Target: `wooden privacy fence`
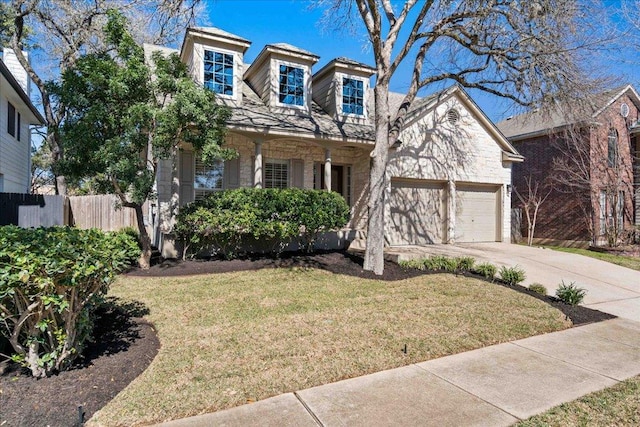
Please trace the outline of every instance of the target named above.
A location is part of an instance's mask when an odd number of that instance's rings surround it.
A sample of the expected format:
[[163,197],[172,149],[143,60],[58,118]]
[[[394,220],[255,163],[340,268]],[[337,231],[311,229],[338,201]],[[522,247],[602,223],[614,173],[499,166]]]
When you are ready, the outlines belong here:
[[133,227],[137,229],[137,225],[135,211],[130,208],[124,208],[116,209],[116,204],[118,200],[115,195],[92,195],[88,196],[69,196],[71,215],[71,220],[69,225],[73,225],[81,229],[96,228],[106,231],[116,231],[126,227]]
[[47,227],[57,225],[69,225],[84,229],[97,228],[106,231],[115,231],[129,226],[137,228],[136,216],[134,210],[129,208],[116,209],[117,197],[113,195],[67,196],[7,193],[0,193],[0,226],[11,224],[26,228],[33,227]]
[[27,228],[32,227],[45,227],[57,225],[64,225],[68,224],[68,199],[64,196],[26,194],[10,193],[0,193],[0,225],[16,225]]

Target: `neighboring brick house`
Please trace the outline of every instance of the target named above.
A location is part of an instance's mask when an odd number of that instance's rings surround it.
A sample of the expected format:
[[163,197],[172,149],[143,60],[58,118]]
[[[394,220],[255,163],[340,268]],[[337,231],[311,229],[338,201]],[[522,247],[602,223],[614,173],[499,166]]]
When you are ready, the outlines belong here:
[[30,125],[40,125],[44,124],[44,119],[29,98],[29,80],[26,72],[19,63],[12,49],[3,49],[2,57],[0,61],[0,192],[15,193],[29,193],[31,181],[31,138]]
[[[251,64],[244,63],[244,54],[251,44],[248,40],[215,28],[189,28],[179,53],[195,81],[216,92],[220,101],[232,109],[225,146],[238,150],[238,158],[209,166],[200,161],[199,155],[186,145],[181,148],[175,171],[168,160],[160,164],[157,177],[158,215],[154,216],[155,241],[165,256],[176,256],[171,234],[174,208],[221,189],[244,187],[269,188],[295,187],[335,191],[342,194],[351,208],[351,220],[345,229],[337,233],[334,244],[343,245],[366,230],[370,154],[374,146],[373,99],[370,80],[375,71],[372,67],[346,58],[335,58],[314,73],[311,69],[320,59],[311,52],[283,43],[266,45]],[[400,135],[401,145],[393,149],[389,166],[385,234],[388,245],[461,241],[510,241],[510,203],[511,164],[523,159],[469,97],[460,86],[453,86],[438,94],[417,100]],[[390,102],[398,106],[404,95],[391,93]],[[146,45],[147,56],[154,50],[163,48]]]
[[[541,185],[541,193],[551,192],[540,208],[534,236],[537,242],[577,246],[611,243],[611,239],[622,239],[627,231],[640,224],[639,207],[639,181],[638,154],[640,150],[640,129],[639,122],[640,98],[633,86],[627,85],[590,98],[589,113],[581,119],[571,119],[569,114],[561,114],[559,108],[553,114],[537,112],[523,114],[500,122],[496,125],[525,158],[525,162],[516,165],[513,170],[513,188],[525,196],[527,192],[526,177]],[[515,194],[512,198],[513,207],[521,207]],[[526,219],[523,218],[523,235],[526,235]]]

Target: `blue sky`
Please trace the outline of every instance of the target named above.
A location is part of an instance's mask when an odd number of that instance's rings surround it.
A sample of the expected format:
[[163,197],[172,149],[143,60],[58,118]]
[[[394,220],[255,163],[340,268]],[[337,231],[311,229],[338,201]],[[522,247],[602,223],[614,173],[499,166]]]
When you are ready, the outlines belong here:
[[[245,55],[245,62],[251,62],[266,44],[284,42],[310,51],[320,56],[320,60],[314,67],[314,72],[335,57],[345,56],[374,66],[373,55],[368,46],[368,41],[363,30],[356,34],[350,34],[346,31],[328,31],[319,24],[324,10],[311,7],[311,2],[304,0],[205,0],[207,11],[201,24],[214,26],[248,39],[253,43]],[[498,121],[517,112],[509,101],[477,91],[470,91],[471,96],[492,120]],[[633,58],[602,58],[615,74],[622,75],[621,81],[637,84],[640,79],[640,73],[635,69],[640,68],[640,63],[632,64],[628,62],[638,56],[636,52]],[[392,90],[402,92],[408,87],[410,68],[399,69],[392,83]]]

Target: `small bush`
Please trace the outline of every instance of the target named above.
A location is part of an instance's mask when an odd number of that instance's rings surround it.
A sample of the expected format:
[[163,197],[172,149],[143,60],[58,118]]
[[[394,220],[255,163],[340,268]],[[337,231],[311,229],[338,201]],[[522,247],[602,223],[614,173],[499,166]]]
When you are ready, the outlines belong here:
[[443,268],[442,269],[447,272],[452,273],[457,272],[459,268],[458,260],[456,258],[452,258],[444,257],[443,263],[442,264]]
[[547,290],[545,286],[541,284],[537,283],[533,283],[527,288],[530,290],[541,295],[547,295]]
[[427,268],[426,267],[423,259],[412,259],[410,260],[404,260],[399,262],[399,264],[402,268],[409,269],[415,269],[423,271]]
[[0,227],[0,332],[10,343],[14,353],[11,359],[29,368],[33,376],[42,377],[66,368],[81,352],[86,341],[90,339],[93,328],[92,313],[118,272],[130,266],[140,253],[136,242],[127,233],[104,233],[98,230],[82,230],[65,227],[24,229],[13,226]]
[[475,259],[472,257],[459,257],[455,259],[457,264],[457,269],[460,271],[472,271],[473,268],[475,263]]
[[513,267],[508,267],[502,266],[499,271],[500,278],[506,283],[511,286],[516,285],[524,281],[526,277],[525,273],[523,269],[517,266]]
[[493,280],[497,272],[497,267],[490,263],[481,263],[474,266],[472,271],[477,274],[481,275],[487,279]]
[[436,271],[441,270],[445,270],[449,264],[449,260],[446,256],[436,255],[428,258],[423,261],[427,270],[432,270]]
[[567,304],[572,305],[576,305],[581,303],[586,295],[587,291],[585,289],[577,287],[573,281],[568,285],[566,285],[563,280],[561,284],[556,291],[556,296],[561,300]]

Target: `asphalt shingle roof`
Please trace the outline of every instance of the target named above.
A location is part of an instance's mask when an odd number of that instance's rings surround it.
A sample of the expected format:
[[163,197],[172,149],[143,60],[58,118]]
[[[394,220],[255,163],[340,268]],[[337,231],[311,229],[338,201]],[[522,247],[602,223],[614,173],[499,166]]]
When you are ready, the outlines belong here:
[[303,136],[318,136],[339,139],[347,138],[371,141],[375,139],[374,127],[369,125],[342,123],[335,120],[316,103],[312,102],[311,114],[292,114],[274,111],[268,106],[261,99],[248,85],[243,84],[243,100],[241,104],[233,103],[226,103],[232,108],[232,117],[228,120],[229,127],[244,127],[267,131],[291,132]]
[[553,108],[545,110],[535,110],[511,117],[496,124],[499,130],[508,138],[538,133],[543,131],[557,128],[581,122],[592,119],[597,116],[600,110],[604,107],[613,99],[630,88],[628,84],[604,92],[592,95],[586,98],[578,105],[570,103],[564,104],[558,104]]

